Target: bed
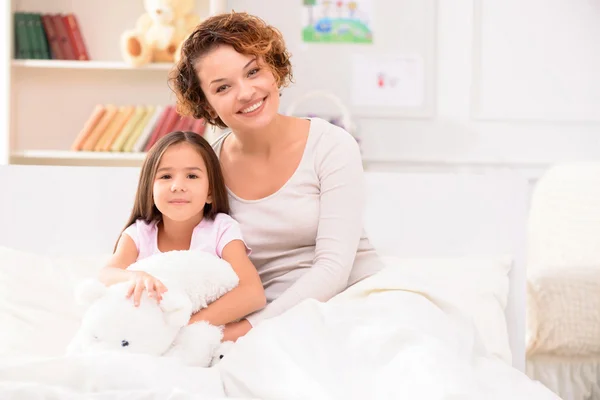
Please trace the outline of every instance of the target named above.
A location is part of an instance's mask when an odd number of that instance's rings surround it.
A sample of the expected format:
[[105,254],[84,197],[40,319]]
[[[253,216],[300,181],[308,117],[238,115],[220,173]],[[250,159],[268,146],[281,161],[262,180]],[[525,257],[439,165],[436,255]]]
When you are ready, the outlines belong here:
[[[479,332],[489,359],[499,363],[487,365],[489,371],[506,366],[504,372],[523,385],[522,399],[555,398],[540,384],[524,380],[525,354],[525,279],[524,262],[525,228],[529,198],[529,188],[526,179],[514,173],[410,173],[368,172],[367,177],[368,201],[365,218],[365,227],[378,251],[408,279],[439,281],[436,287],[449,296],[462,297],[453,304],[464,308]],[[49,283],[53,276],[47,270],[60,266],[67,277],[55,291],[68,300],[68,290],[75,281],[94,271],[111,250],[130,211],[139,173],[137,168],[95,167],[1,166],[0,181],[4,192],[0,198],[0,258],[0,281],[11,273],[30,274],[26,269],[47,268],[40,280]],[[48,360],[55,360],[61,356],[46,350],[45,345],[29,346],[24,340],[35,341],[39,331],[19,331],[15,328],[2,339],[14,341],[12,348],[0,347],[0,358],[8,355],[11,363],[0,367],[0,393],[28,392],[71,390],[70,395],[81,393],[82,386],[69,388],[43,372],[57,369]],[[264,382],[254,391],[236,375],[235,357],[231,356],[230,366],[187,381],[204,388],[219,375],[219,383],[213,385],[212,397],[221,394],[251,398],[276,398],[278,388]],[[161,390],[173,390],[173,384],[143,389],[120,382],[118,388],[154,397]],[[77,323],[70,314],[71,324],[66,330],[46,333],[58,343],[53,349],[59,352],[62,336]],[[0,301],[0,316],[10,322],[11,315],[6,310],[12,300],[5,295]],[[257,347],[248,339],[245,351],[241,343],[238,359]],[[155,383],[157,379],[140,382],[144,375],[138,372],[137,381],[141,386]],[[187,369],[178,374],[178,382],[195,372]],[[285,325],[264,328],[266,337]],[[345,298],[362,295],[359,291],[368,289],[359,286]],[[334,398],[317,391],[311,393],[311,398]],[[286,323],[293,324],[294,313],[290,313]],[[299,385],[298,399],[307,385]],[[24,284],[14,278],[13,287]],[[308,311],[299,307],[296,316]],[[156,375],[160,368],[156,366],[151,372]],[[81,365],[68,364],[80,371]],[[30,372],[39,367],[34,377]],[[257,375],[246,379],[261,379]],[[474,297],[465,295],[471,290]],[[404,292],[418,291],[408,288]]]

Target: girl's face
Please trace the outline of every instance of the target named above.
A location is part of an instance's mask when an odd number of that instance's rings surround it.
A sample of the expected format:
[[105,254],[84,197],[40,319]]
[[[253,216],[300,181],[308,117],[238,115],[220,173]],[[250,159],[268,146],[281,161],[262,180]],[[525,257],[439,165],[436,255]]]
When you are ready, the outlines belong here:
[[209,185],[208,174],[204,160],[196,149],[188,143],[179,143],[169,147],[163,154],[158,166],[153,186],[153,193],[154,203],[165,219],[182,222],[202,216],[204,205],[212,202]]
[[279,106],[279,94],[275,77],[263,60],[250,55],[245,55],[237,52],[230,46],[221,45],[217,47],[198,61],[196,67],[202,90],[214,112],[221,118],[226,125],[234,131],[260,129],[269,124],[277,114]]

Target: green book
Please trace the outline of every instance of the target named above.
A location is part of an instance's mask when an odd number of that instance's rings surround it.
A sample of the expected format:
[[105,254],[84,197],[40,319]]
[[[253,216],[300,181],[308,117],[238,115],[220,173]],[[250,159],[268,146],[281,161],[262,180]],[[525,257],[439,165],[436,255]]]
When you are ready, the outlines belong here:
[[19,12],[14,12],[15,46],[15,59],[27,59],[32,58],[32,46],[30,41],[28,28],[27,25],[27,17],[25,13]]
[[29,42],[31,46],[31,53],[30,58],[35,59],[42,59],[41,45],[39,36],[36,28],[35,19],[35,15],[32,13],[25,13],[25,17],[27,33],[29,38]]
[[29,16],[33,21],[35,37],[37,38],[39,49],[39,59],[51,59],[51,56],[47,36],[42,22],[42,18],[41,13],[33,13]]

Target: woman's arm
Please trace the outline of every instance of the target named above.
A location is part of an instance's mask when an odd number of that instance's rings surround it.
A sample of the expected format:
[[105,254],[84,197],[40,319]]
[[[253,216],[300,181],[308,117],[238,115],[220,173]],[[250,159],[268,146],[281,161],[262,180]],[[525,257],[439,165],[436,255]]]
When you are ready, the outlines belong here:
[[232,240],[222,249],[222,259],[230,263],[233,269],[238,276],[239,280],[238,286],[227,293],[192,316],[190,322],[206,321],[214,325],[224,325],[236,321],[257,310],[265,306],[266,300],[263,286],[256,269],[248,257],[246,246],[242,240]]
[[263,320],[280,314],[302,301],[310,298],[325,302],[346,288],[363,229],[363,219],[365,191],[362,161],[357,143],[351,135],[339,128],[331,132],[326,132],[319,146],[316,150],[316,166],[320,187],[320,211],[316,241],[315,255],[312,267],[283,293],[263,309],[247,317],[252,327]]

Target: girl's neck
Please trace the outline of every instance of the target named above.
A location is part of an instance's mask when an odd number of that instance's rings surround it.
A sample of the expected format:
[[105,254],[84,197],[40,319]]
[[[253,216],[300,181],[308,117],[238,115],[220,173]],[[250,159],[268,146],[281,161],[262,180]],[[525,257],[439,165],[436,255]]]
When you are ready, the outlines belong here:
[[158,228],[158,233],[160,236],[160,242],[173,244],[177,247],[189,248],[193,232],[196,226],[202,221],[203,217],[202,212],[198,216],[185,221],[174,221],[164,217]]
[[233,134],[235,136],[234,149],[245,154],[256,156],[268,156],[277,150],[290,139],[288,134],[292,131],[288,128],[294,123],[293,118],[279,114],[277,114],[269,125],[263,128],[259,131],[234,131]]

